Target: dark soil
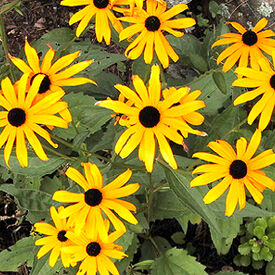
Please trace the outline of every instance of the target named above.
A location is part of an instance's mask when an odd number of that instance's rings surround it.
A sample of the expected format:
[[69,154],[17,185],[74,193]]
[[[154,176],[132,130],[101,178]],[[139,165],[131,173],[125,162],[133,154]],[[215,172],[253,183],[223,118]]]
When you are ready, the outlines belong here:
[[[69,13],[73,13],[79,9],[59,6],[60,0],[35,0],[33,1],[24,1],[20,8],[23,14],[23,16],[15,11],[10,12],[4,17],[7,33],[9,48],[11,54],[18,56],[24,45],[24,41],[27,36],[29,42],[39,39],[44,34],[55,28],[68,27]],[[189,225],[186,237],[186,243],[191,243],[195,248],[194,256],[203,264],[207,266],[207,273],[216,272],[222,270],[239,270],[253,275],[260,274],[264,274],[263,269],[256,272],[250,268],[237,268],[233,263],[233,256],[237,254],[237,248],[239,240],[235,239],[231,249],[227,255],[218,255],[211,240],[210,232],[206,223],[203,222],[199,225]],[[14,244],[20,239],[29,235],[31,228],[31,224],[25,220],[18,222],[22,214],[18,210],[13,198],[6,194],[0,193],[0,251],[5,249]],[[151,231],[153,236],[162,236],[172,243],[171,236],[173,233],[181,230],[180,226],[175,219],[158,221],[151,225]],[[251,10],[251,7],[247,8],[248,1],[234,0],[229,1],[220,1],[227,3],[230,9],[234,11],[231,15],[230,19],[234,19],[238,18],[237,10],[239,12],[242,8],[246,10],[245,17],[250,19],[254,23],[259,19],[259,15],[255,16],[255,11]],[[212,24],[215,20],[211,16],[208,9],[208,0],[193,0],[189,6],[192,13],[197,14],[203,12]],[[24,264],[17,273],[0,273],[0,275],[8,274],[10,275],[14,274],[25,275],[29,274],[28,268]],[[94,33],[90,30],[88,35],[93,43],[96,41]],[[111,52],[119,52],[122,50],[111,44]],[[109,70],[115,73],[119,71],[113,67]],[[201,34],[199,29],[197,35]],[[247,20],[243,17],[242,20]]]

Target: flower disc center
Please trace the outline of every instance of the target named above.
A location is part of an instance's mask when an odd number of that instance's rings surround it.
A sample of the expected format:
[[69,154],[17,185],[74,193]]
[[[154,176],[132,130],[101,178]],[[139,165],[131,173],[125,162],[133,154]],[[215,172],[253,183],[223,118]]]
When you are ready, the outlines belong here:
[[67,233],[65,230],[63,230],[59,232],[57,236],[57,238],[60,242],[64,242],[67,241],[68,238],[64,235]]
[[246,163],[241,160],[235,160],[231,163],[230,168],[230,175],[235,179],[240,179],[246,176],[247,174],[247,167]]
[[157,31],[159,28],[161,24],[159,18],[155,16],[149,16],[145,21],[145,26],[148,31]]
[[33,81],[36,76],[41,74],[44,75],[45,75],[45,76],[41,83],[38,93],[41,94],[42,94],[49,90],[51,83],[50,79],[49,79],[48,75],[46,75],[42,73],[38,73],[34,75],[33,75],[30,81],[30,83],[31,85]]
[[26,120],[26,114],[24,110],[20,108],[14,108],[10,110],[8,114],[8,122],[13,126],[18,127],[24,124]]
[[242,36],[242,40],[244,43],[245,44],[249,46],[251,46],[255,44],[258,40],[257,34],[254,32],[250,30],[251,31],[246,31]]
[[270,79],[270,83],[271,87],[275,90],[275,73]]
[[92,206],[96,206],[100,204],[102,200],[102,193],[97,189],[90,189],[85,192],[85,201],[88,205]]
[[99,243],[95,242],[93,242],[89,243],[86,247],[86,251],[89,256],[96,256],[100,253],[101,249],[101,247]]
[[98,9],[102,9],[107,7],[109,3],[109,0],[93,0],[93,2],[96,8],[97,7]]
[[139,120],[142,125],[147,128],[152,128],[156,126],[159,123],[160,119],[160,115],[159,111],[155,108],[151,106],[147,106],[140,111],[139,116]]

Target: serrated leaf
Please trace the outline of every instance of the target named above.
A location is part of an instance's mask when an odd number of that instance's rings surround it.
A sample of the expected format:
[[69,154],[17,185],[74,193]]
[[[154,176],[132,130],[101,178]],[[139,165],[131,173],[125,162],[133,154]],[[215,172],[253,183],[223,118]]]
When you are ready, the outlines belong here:
[[263,227],[257,226],[256,226],[253,231],[254,235],[259,239],[263,239],[261,238],[263,237],[265,233],[265,229],[261,228]]
[[32,266],[33,262],[35,256],[37,251],[37,247],[34,245],[34,241],[35,241],[34,237],[30,236],[22,239],[16,242],[16,244],[0,252],[0,271],[5,272],[7,271],[12,272],[17,272],[19,266],[25,263],[29,266]]
[[[13,152],[10,157],[9,164],[10,162],[11,169],[10,169],[12,173],[19,174],[26,176],[31,176],[29,177],[35,176],[37,177],[52,173],[66,162],[66,160],[59,157],[48,155],[50,159],[47,161],[43,161],[41,160],[30,150],[28,154],[28,160],[29,162],[28,167],[21,167],[18,161],[16,156]],[[0,153],[0,165],[6,167],[7,169],[7,167],[4,161],[3,150],[1,150]]]
[[251,251],[251,247],[250,247],[249,243],[245,243],[240,245],[239,244],[238,250],[241,255],[248,255]]
[[265,270],[266,274],[267,275],[274,275],[275,273],[275,256],[272,261],[268,263]]
[[186,250],[174,248],[168,250],[165,254],[155,260],[154,264],[152,266],[152,275],[158,275],[162,274],[169,275],[193,275],[195,274],[206,275],[208,274],[204,271],[205,267],[205,266],[196,261],[195,257],[190,256],[188,255]]
[[189,184],[191,178],[187,178],[175,170],[169,169],[171,168],[164,167],[168,183],[170,187],[175,193],[180,200],[192,211],[196,213],[202,217],[213,229],[220,233],[220,230],[216,220],[215,213],[211,210],[204,204],[202,199],[203,197],[199,190],[202,190],[198,188],[191,188]]

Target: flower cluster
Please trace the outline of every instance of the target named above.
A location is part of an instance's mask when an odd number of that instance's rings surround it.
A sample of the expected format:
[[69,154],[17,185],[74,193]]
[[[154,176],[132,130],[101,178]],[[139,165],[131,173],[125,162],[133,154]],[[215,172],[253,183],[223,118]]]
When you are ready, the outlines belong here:
[[[138,59],[144,50],[144,62],[150,65],[153,59],[154,51],[164,68],[169,67],[169,56],[174,62],[178,61],[179,57],[170,45],[163,32],[167,32],[177,37],[181,37],[185,34],[177,29],[184,29],[194,26],[196,23],[193,18],[185,18],[171,19],[189,8],[184,4],[179,4],[167,10],[167,1],[158,0],[146,0],[146,11],[143,7],[143,0],[88,0],[84,1],[72,0],[62,0],[60,5],[69,6],[75,6],[86,5],[86,7],[74,14],[69,21],[70,25],[80,21],[75,33],[79,37],[94,16],[95,18],[95,31],[98,42],[100,42],[104,39],[108,46],[111,41],[111,29],[108,22],[110,22],[115,30],[119,33],[119,37],[120,41],[127,39],[132,42],[125,50],[125,56],[131,59]],[[131,23],[131,25],[124,29],[120,21]],[[114,15],[113,11],[119,12],[122,16],[118,18]],[[139,35],[132,41],[132,37],[139,33]],[[121,6],[127,6],[130,8],[121,8]]]
[[[77,170],[71,167],[65,172],[66,176],[75,182],[83,189],[83,193],[74,193],[63,190],[54,192],[53,200],[68,203],[76,203],[67,207],[59,206],[58,211],[52,206],[50,211],[55,227],[49,224],[43,222],[35,223],[34,230],[49,236],[36,240],[35,245],[42,245],[36,257],[40,258],[51,250],[49,261],[49,265],[53,267],[56,263],[60,255],[64,267],[74,266],[81,261],[79,268],[78,274],[94,274],[98,271],[102,274],[119,274],[116,267],[109,257],[116,259],[121,259],[128,255],[121,251],[123,247],[113,243],[126,232],[126,228],[124,224],[116,215],[133,224],[137,224],[137,220],[131,212],[136,211],[136,207],[132,203],[120,199],[136,192],[139,188],[139,184],[135,183],[124,186],[132,176],[131,170],[127,170],[104,187],[102,174],[95,164],[87,163],[82,163],[85,173],[85,177]],[[114,229],[110,234],[110,220]],[[104,219],[103,212],[107,218]]]
[[[168,9],[166,1],[160,0],[62,0],[60,4],[66,6],[86,6],[71,17],[69,24],[79,23],[76,30],[76,36],[80,36],[94,17],[95,23],[95,31],[98,42],[105,41],[108,46],[111,42],[111,33],[110,22],[119,35],[119,41],[127,39],[130,43],[125,50],[125,55],[130,59],[138,59],[143,52],[145,64],[151,64],[155,53],[161,65],[152,65],[148,83],[137,75],[132,75],[132,88],[121,84],[114,85],[120,94],[117,100],[109,98],[97,102],[96,105],[110,109],[114,112],[115,124],[124,127],[125,130],[117,140],[114,150],[121,158],[126,158],[138,148],[137,152],[139,160],[145,163],[145,171],[152,173],[155,160],[160,156],[175,170],[178,166],[172,150],[172,142],[187,150],[185,140],[190,134],[204,136],[208,134],[196,128],[204,122],[204,117],[199,111],[206,106],[204,101],[198,99],[202,92],[198,90],[193,91],[188,87],[176,87],[162,88],[161,75],[163,68],[169,67],[169,57],[176,63],[179,58],[165,36],[165,32],[180,38],[184,33],[178,30],[195,26],[194,18],[177,16],[188,8],[185,4],[180,4]],[[200,174],[190,182],[191,187],[205,185],[220,180],[203,198],[206,205],[221,197],[229,189],[226,200],[225,215],[232,216],[238,204],[241,211],[246,205],[246,188],[257,203],[262,203],[264,188],[275,190],[275,182],[264,173],[261,169],[275,163],[275,154],[271,149],[254,156],[261,142],[262,132],[268,125],[271,119],[275,104],[275,40],[270,38],[275,35],[271,30],[263,30],[268,22],[264,17],[255,26],[252,30],[247,30],[237,22],[229,23],[242,34],[230,33],[223,34],[221,39],[215,42],[212,47],[222,45],[233,44],[219,54],[217,64],[225,60],[222,70],[227,73],[239,60],[239,66],[235,71],[237,78],[231,85],[252,89],[236,97],[233,105],[238,105],[262,96],[249,113],[247,120],[250,125],[260,116],[258,129],[254,132],[249,143],[246,138],[240,137],[236,142],[236,150],[225,140],[211,141],[207,146],[219,155],[203,152],[195,152],[192,156],[211,163],[198,166],[193,170],[193,174]],[[129,168],[109,183],[104,185],[103,177],[98,167],[94,164],[86,162],[82,164],[85,176],[76,169],[71,167],[65,172],[66,176],[82,188],[82,193],[74,193],[67,190],[56,191],[53,195],[53,200],[63,203],[72,203],[68,206],[56,208],[52,206],[50,212],[54,225],[41,222],[34,224],[35,231],[49,236],[38,239],[35,244],[42,246],[37,255],[39,259],[50,251],[49,265],[54,266],[60,256],[64,267],[76,266],[81,261],[77,274],[119,274],[117,268],[110,258],[121,259],[127,256],[120,245],[114,243],[128,230],[122,220],[132,224],[139,223],[132,212],[136,212],[136,206],[122,198],[134,194],[141,186],[137,183],[127,184],[133,174]],[[20,79],[13,84],[9,78],[2,79],[0,97],[0,125],[3,129],[0,135],[0,148],[4,146],[4,160],[8,166],[14,143],[16,156],[22,167],[28,167],[28,150],[26,139],[39,158],[46,161],[48,158],[37,135],[43,138],[55,148],[58,146],[53,142],[49,131],[56,127],[67,128],[72,119],[68,104],[62,100],[65,93],[62,86],[75,86],[87,83],[96,84],[93,80],[83,77],[71,77],[87,68],[94,61],[88,60],[73,64],[80,51],[63,56],[54,62],[55,51],[50,45],[41,62],[36,50],[26,40],[25,45],[26,62],[16,57],[9,55],[11,62],[23,73]],[[271,56],[273,60],[273,68],[263,52]],[[125,22],[131,24],[124,28],[121,22]]]
[[[243,209],[246,204],[246,195],[245,186],[257,204],[261,204],[263,197],[262,193],[267,187],[275,192],[275,181],[265,175],[266,172],[259,170],[275,163],[275,153],[271,150],[267,150],[252,158],[259,146],[261,141],[262,132],[270,122],[275,104],[275,71],[271,68],[268,58],[260,51],[262,50],[273,57],[273,68],[275,68],[275,39],[269,38],[275,35],[272,30],[262,30],[269,22],[263,17],[255,26],[252,30],[246,30],[243,26],[236,22],[228,22],[242,34],[228,33],[222,35],[223,39],[217,41],[211,46],[214,47],[220,45],[233,44],[221,52],[217,60],[217,64],[227,58],[222,69],[225,73],[232,68],[239,59],[239,64],[235,72],[239,77],[231,85],[236,86],[250,88],[257,88],[246,92],[237,97],[234,101],[234,105],[238,105],[252,100],[261,95],[264,95],[253,107],[250,112],[247,119],[250,126],[260,114],[259,126],[251,138],[250,142],[247,146],[247,140],[243,137],[237,140],[236,144],[237,154],[228,142],[221,140],[209,143],[208,147],[218,154],[219,156],[201,152],[192,156],[214,163],[202,165],[194,169],[193,173],[199,173],[201,174],[190,182],[191,187],[205,185],[220,179],[223,179],[206,194],[203,200],[207,204],[212,202],[219,198],[229,187],[229,191],[226,198],[226,205],[225,216],[232,216],[239,202],[239,210]],[[251,68],[247,68],[249,62],[250,60]]]

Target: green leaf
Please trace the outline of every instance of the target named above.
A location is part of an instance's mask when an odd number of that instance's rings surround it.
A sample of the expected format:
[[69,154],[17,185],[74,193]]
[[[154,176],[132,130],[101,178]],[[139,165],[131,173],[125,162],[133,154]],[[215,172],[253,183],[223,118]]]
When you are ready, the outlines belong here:
[[204,270],[205,266],[196,261],[195,257],[190,256],[188,255],[186,250],[174,248],[168,250],[165,254],[155,260],[154,264],[152,266],[152,275],[158,275],[162,274],[169,275],[191,275],[198,274],[202,275],[207,274]]
[[[26,176],[31,176],[29,177],[35,176],[37,177],[52,173],[66,162],[67,161],[59,157],[51,155],[47,153],[49,158],[51,158],[47,161],[43,161],[38,158],[36,154],[29,150],[28,157],[28,163],[29,161],[28,167],[21,167],[19,163],[15,154],[13,152],[10,157],[9,164],[10,162],[11,169],[10,169],[12,173],[19,174]],[[0,165],[6,167],[7,167],[4,161],[4,154],[2,149],[0,152]]]
[[197,54],[191,54],[193,53],[189,54],[189,57],[192,64],[196,69],[203,73],[207,71],[208,69],[207,63],[203,57]]
[[[79,93],[71,93],[64,96],[63,99],[64,101],[68,102],[71,113],[74,119],[74,123],[79,133],[88,132],[86,137],[92,134],[101,129],[101,126],[105,124],[110,118],[111,111],[105,108],[102,108],[98,106],[95,106],[96,101],[93,97]],[[55,128],[52,132],[56,135],[66,139],[71,139],[75,138],[80,139],[77,135],[76,131],[72,124],[70,124],[68,129]]]
[[175,218],[181,225],[184,232],[187,232],[188,223],[189,221],[193,223],[198,223],[202,220],[199,215],[193,212],[188,208],[182,202],[176,195],[172,190],[166,189],[167,190],[160,191],[155,195],[153,200],[152,207],[152,220],[162,219],[169,218]]
[[267,275],[274,275],[275,273],[275,256],[272,261],[268,263],[265,270],[266,274]]
[[49,208],[53,205],[57,205],[58,204],[51,199],[52,196],[48,193],[37,190],[19,189],[15,188],[12,184],[0,184],[0,190],[10,194],[14,196],[18,202],[20,207],[28,210],[28,214],[27,216],[32,223],[37,222],[43,221],[47,221],[51,220],[49,212]]
[[36,49],[38,53],[42,53],[42,57],[44,55],[49,48],[47,44],[48,43],[56,50],[60,50],[60,51],[66,47],[70,41],[72,41],[75,37],[74,31],[72,29],[68,28],[57,28],[45,34],[39,39],[32,43],[32,46]]
[[251,245],[250,247],[249,243],[246,242],[246,243],[239,245],[238,250],[241,255],[248,255],[251,251]]
[[136,253],[138,246],[138,239],[136,235],[135,235],[133,239],[132,238],[131,243],[126,250],[124,247],[123,250],[128,257],[126,257],[120,261],[116,261],[116,265],[121,275],[125,271],[132,261],[135,253]]
[[255,236],[259,239],[263,239],[262,238],[265,234],[265,229],[261,228],[263,227],[257,226],[255,227],[253,232]]
[[240,261],[241,266],[245,266],[246,267],[250,265],[251,263],[251,257],[249,256],[241,256]]
[[3,272],[9,271],[10,272],[18,272],[18,267],[23,264],[25,263],[29,266],[32,266],[33,262],[35,256],[37,251],[37,247],[34,245],[35,239],[35,238],[31,236],[22,239],[16,242],[16,244],[0,252],[0,270]]
[[202,199],[203,197],[201,191],[200,193],[201,188],[191,188],[189,184],[191,179],[184,176],[175,170],[169,169],[171,168],[164,167],[168,183],[170,187],[175,193],[180,200],[192,211],[196,213],[202,217],[212,228],[212,229],[217,231],[217,233],[221,233],[218,225],[216,219],[215,213],[208,207],[204,204]]
[[227,86],[225,80],[224,74],[220,72],[214,72],[212,75],[215,83],[219,89],[223,94],[227,94]]
[[214,1],[210,1],[209,6],[209,10],[211,14],[212,17],[215,18],[216,18],[217,14],[221,13],[220,12],[219,8],[219,4],[218,3]]
[[217,220],[217,223],[219,227],[219,231],[222,233],[217,233],[216,230],[213,230],[211,224],[210,227],[211,237],[215,246],[217,250],[218,254],[227,254],[231,247],[233,240],[238,234],[240,230],[240,226],[242,223],[242,219],[240,218],[232,217],[232,218],[224,220]]

